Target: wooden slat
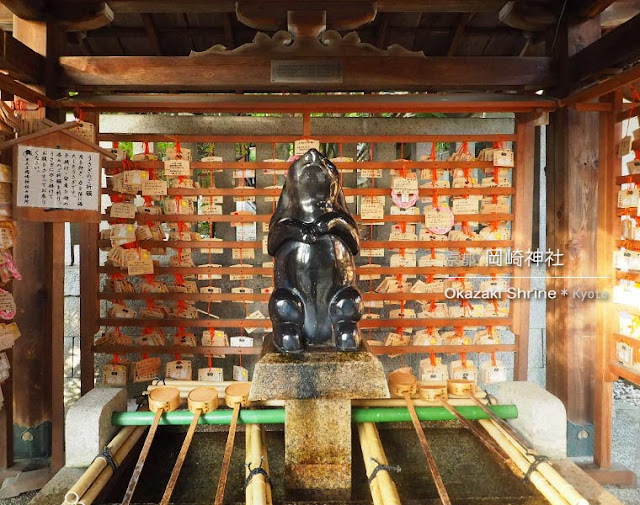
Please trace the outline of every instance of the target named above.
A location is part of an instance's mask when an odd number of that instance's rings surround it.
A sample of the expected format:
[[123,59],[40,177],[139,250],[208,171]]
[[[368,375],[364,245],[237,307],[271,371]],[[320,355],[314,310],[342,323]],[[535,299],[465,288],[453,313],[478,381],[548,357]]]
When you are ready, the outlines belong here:
[[[404,166],[405,170],[424,169],[486,168],[493,168],[493,163],[484,161],[459,162],[451,161],[391,161],[387,162],[373,161],[363,161],[361,162],[338,162],[338,168],[345,171],[359,169],[390,169],[401,170]],[[245,161],[229,162],[202,162],[192,161],[189,166],[194,170],[280,170],[284,172],[289,169],[291,162],[249,162]],[[163,169],[163,163],[159,161],[140,161],[133,164],[137,169]],[[123,170],[123,164],[119,161],[104,161],[103,166],[108,169]],[[383,141],[403,142],[395,137],[387,137]],[[252,142],[263,141],[253,136]],[[340,143],[349,143],[342,137],[338,137],[341,139]],[[188,142],[181,135],[180,142]],[[324,141],[324,140],[314,136],[315,140]],[[239,142],[235,136],[233,142]],[[364,142],[360,136],[358,142]],[[422,136],[420,142],[425,142]],[[173,137],[174,141],[178,137]]]
[[[206,355],[212,354],[249,355],[260,355],[263,348],[259,346],[251,347],[219,347],[197,346],[135,346],[113,345],[94,345],[94,352],[108,354],[146,354],[150,355],[179,354],[185,355],[189,354]],[[450,345],[428,346],[384,346],[370,345],[369,350],[373,355],[396,354],[427,354],[431,353],[448,354],[473,353],[514,352],[518,346],[507,344],[497,345]]]
[[616,240],[615,243],[616,247],[621,248],[623,248],[636,251],[640,251],[640,241],[632,240]]
[[640,174],[633,174],[629,175],[619,176],[615,177],[615,184],[619,185],[632,183],[639,184],[640,182]]
[[[511,247],[514,241],[506,240],[502,241],[494,240],[489,241],[365,241],[361,242],[361,248],[384,248],[388,249],[393,248],[421,248],[425,249],[438,248],[453,248],[457,249],[466,248],[494,248]],[[261,242],[246,241],[221,241],[217,242],[195,241],[161,241],[150,240],[137,243],[142,248],[149,249],[163,247],[169,247],[175,249],[227,248],[248,249],[254,249],[263,247]],[[97,243],[101,248],[110,246],[110,240],[101,240]]]
[[[279,196],[282,189],[272,188],[258,188],[241,187],[237,188],[168,188],[168,196],[256,196],[260,197],[273,196]],[[419,196],[423,197],[432,196],[436,193],[441,196],[498,195],[513,195],[515,192],[514,188],[504,187],[495,187],[491,188],[419,188]],[[390,196],[390,188],[378,188],[344,188],[343,193],[347,196]],[[114,195],[120,194],[108,189],[103,191],[103,194]]]
[[240,354],[247,355],[260,355],[262,351],[262,346],[246,347],[214,346],[188,346],[184,345],[164,346],[145,346],[141,345],[135,346],[131,346],[112,344],[93,345],[93,353],[118,354],[146,354],[150,355],[177,354],[181,354],[185,355],[189,354],[206,355],[229,354],[236,355]]
[[385,346],[369,345],[368,348],[371,353],[375,355],[417,354],[442,353],[450,354],[471,353],[516,352],[518,345],[502,344],[496,345],[447,345],[425,346]]
[[[235,2],[231,0],[218,0],[214,2],[207,0],[184,0],[178,3],[167,0],[111,0],[108,5],[117,13],[181,13],[188,12],[194,14],[235,13]],[[505,0],[414,0],[398,2],[391,0],[377,0],[376,5],[377,12],[388,12],[498,12],[505,3]],[[266,4],[265,9],[286,9],[296,4],[290,0],[283,0],[275,1],[271,0],[260,4]],[[322,2],[322,6],[328,10],[334,9],[339,10],[344,7],[344,2],[334,0]],[[313,5],[312,1],[306,3]],[[20,0],[12,0],[13,3]]]
[[[267,293],[180,293],[175,292],[165,293],[119,293],[102,291],[97,294],[99,299],[115,301],[120,300],[176,300],[210,302],[228,301],[233,302],[267,302],[271,295]],[[384,293],[366,292],[361,294],[364,301],[459,301],[464,298],[451,297],[447,297],[442,293]],[[505,298],[505,294],[501,293],[494,298],[499,299]]]
[[[137,214],[135,219],[128,219],[112,218],[104,213],[101,219],[113,223],[122,221],[143,223],[150,222],[161,222],[172,223],[183,222],[187,223],[204,222],[239,223],[252,223],[269,222],[272,216],[265,214],[259,215],[187,215],[189,214],[176,215],[158,214],[160,215],[141,214]],[[479,222],[484,223],[513,221],[514,217],[513,214],[458,214],[454,216],[455,222]],[[385,215],[383,219],[379,220],[362,219],[358,214],[354,216],[356,222],[364,224],[373,224],[379,222],[386,222],[397,223],[401,222],[412,223],[422,223],[425,217],[421,215]],[[478,243],[478,241],[470,241],[466,244],[471,244]],[[470,245],[460,247],[472,247]]]
[[639,349],[640,351],[640,340],[624,335],[618,333],[614,333],[613,336],[613,340],[623,342],[629,345],[635,349]]
[[68,56],[60,58],[60,87],[64,89],[101,91],[114,90],[163,92],[176,90],[213,92],[234,90],[249,91],[347,91],[411,90],[416,91],[459,89],[514,89],[524,87],[540,89],[553,85],[554,81],[550,58],[546,57],[440,57],[359,55],[340,57],[343,74],[340,83],[321,83],[315,82],[287,84],[271,81],[271,61],[269,57],[246,56],[241,53],[192,57],[170,56]]
[[[500,276],[514,273],[514,268],[509,266],[500,267],[395,267],[362,265],[356,267],[356,274],[360,275],[367,274],[394,275],[449,275],[455,277],[466,275]],[[177,274],[182,275],[215,274],[223,275],[236,274],[273,276],[273,268],[246,266],[242,267],[155,267],[153,275],[164,275]],[[108,274],[126,274],[126,270],[110,266],[99,266],[97,272]]]
[[611,363],[610,369],[613,373],[619,377],[629,381],[637,385],[640,385],[640,371],[629,368],[621,365],[617,363]]
[[[271,320],[241,319],[181,319],[167,318],[163,319],[117,318],[100,318],[98,321],[100,325],[106,326],[137,327],[152,327],[219,328],[271,328]],[[503,317],[496,318],[470,318],[466,319],[446,318],[436,319],[364,319],[359,324],[360,329],[371,328],[421,327],[441,327],[488,326],[511,326],[511,318]]]
[[[450,134],[436,135],[372,135],[368,134],[358,135],[319,135],[313,134],[313,138],[323,143],[331,143],[346,144],[362,142],[374,143],[395,142],[409,143],[424,142],[510,142],[516,139],[515,134],[506,134],[454,135]],[[190,143],[292,143],[299,139],[301,135],[290,134],[278,135],[257,135],[185,134],[179,136],[182,143]],[[178,136],[173,134],[108,133],[101,133],[98,138],[102,142],[175,142]],[[414,166],[413,163],[426,163],[428,167],[438,168],[440,163],[446,164],[441,168],[448,168],[450,162],[443,161],[427,162],[405,161],[406,166]],[[218,167],[232,163],[246,163],[255,166],[264,162],[225,162],[214,165]],[[290,164],[275,162],[266,162],[271,166],[284,168]],[[162,166],[162,162],[138,162],[153,166]],[[393,161],[387,162],[374,162],[388,167]],[[361,163],[372,163],[370,162],[354,162],[356,168],[362,167]],[[297,112],[306,110],[301,103],[299,111],[295,109],[290,112]],[[370,95],[362,95],[363,99]]]

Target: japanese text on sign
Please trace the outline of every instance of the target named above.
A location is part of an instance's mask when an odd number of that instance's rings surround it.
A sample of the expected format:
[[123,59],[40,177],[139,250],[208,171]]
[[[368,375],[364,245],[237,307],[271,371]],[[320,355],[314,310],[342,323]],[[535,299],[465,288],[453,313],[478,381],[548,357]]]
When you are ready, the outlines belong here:
[[98,153],[21,145],[18,149],[17,206],[61,209],[68,210],[99,210],[100,164],[100,158]]

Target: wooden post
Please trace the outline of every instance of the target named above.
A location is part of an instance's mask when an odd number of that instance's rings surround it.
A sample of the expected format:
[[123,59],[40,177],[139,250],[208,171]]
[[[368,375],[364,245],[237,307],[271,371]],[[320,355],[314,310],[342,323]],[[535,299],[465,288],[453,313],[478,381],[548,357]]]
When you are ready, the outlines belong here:
[[[513,210],[516,226],[513,232],[514,250],[529,251],[532,245],[533,198],[535,129],[533,122],[517,116],[516,129],[517,139],[515,149],[514,187],[516,192],[514,199]],[[513,330],[518,348],[515,358],[514,373],[514,380],[527,381],[528,368],[529,322],[530,305],[529,300],[516,300],[511,301],[514,319]],[[523,263],[522,267],[517,269],[515,274],[514,287],[525,290],[529,289],[531,279],[525,278],[530,275],[531,268]]]
[[[600,129],[598,195],[598,248],[597,253],[599,277],[608,277],[599,279],[598,288],[605,292],[611,293],[615,278],[613,266],[613,254],[618,223],[616,215],[617,188],[615,182],[615,177],[620,174],[620,162],[616,152],[616,140],[621,138],[621,124],[615,121],[615,114],[622,104],[621,91],[603,97],[601,101],[613,104],[613,111],[601,112],[599,124]],[[611,462],[613,391],[613,380],[610,376],[609,367],[611,360],[609,341],[614,330],[615,319],[612,315],[611,302],[599,302],[597,310],[596,372],[594,428],[595,432],[594,449],[594,463],[601,468],[610,468]]]
[[[595,276],[597,268],[595,251],[597,246],[598,138],[597,112],[580,112],[563,108],[552,114],[547,145],[547,248],[562,252],[564,265],[547,269],[548,289],[555,289],[558,294],[557,300],[547,300],[547,389],[561,399],[565,405],[569,421],[576,424],[590,424],[593,420],[594,377],[596,336],[595,301],[580,301],[572,295],[574,290],[595,290],[596,284],[593,279],[585,278]],[[558,38],[560,68],[565,68],[567,58],[600,36],[599,18],[581,24],[561,27]],[[568,75],[564,75],[561,93],[569,87]],[[563,288],[569,292],[562,297]]]
[[[51,468],[54,473],[64,465],[64,381],[63,377],[64,355],[64,223],[18,222],[19,236],[15,259],[23,274],[23,280],[16,284],[15,298],[18,309],[17,322],[24,336],[16,342],[14,350],[15,361],[14,366],[15,423],[27,427],[35,427],[47,422],[51,422]],[[40,54],[46,57],[44,91],[50,94],[55,90],[57,61],[59,54],[59,33],[55,24],[48,22],[35,22],[23,20],[14,16],[14,37]],[[52,116],[58,111],[49,111],[48,116],[52,119],[60,119]]]
[[[94,361],[93,346],[94,336],[99,328],[97,321],[100,316],[100,309],[98,297],[99,277],[98,271],[99,253],[98,242],[99,224],[81,222],[79,226],[80,258],[80,337],[81,395],[85,394],[94,387]],[[95,125],[96,141],[99,130],[99,113],[91,111],[84,113],[84,119]]]

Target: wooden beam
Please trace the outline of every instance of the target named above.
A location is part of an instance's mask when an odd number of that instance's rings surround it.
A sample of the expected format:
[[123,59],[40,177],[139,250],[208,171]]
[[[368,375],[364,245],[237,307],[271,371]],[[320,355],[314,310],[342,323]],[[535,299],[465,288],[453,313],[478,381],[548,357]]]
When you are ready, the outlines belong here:
[[380,13],[380,19],[379,24],[376,33],[376,39],[375,46],[382,49],[386,47],[386,43],[389,25],[390,23],[390,13]]
[[[80,339],[81,395],[85,394],[94,387],[94,378],[95,372],[93,347],[95,334],[100,330],[95,321],[100,317],[100,303],[98,299],[99,283],[98,269],[99,265],[99,251],[97,243],[99,231],[99,223],[79,223],[80,250],[82,255],[80,263]],[[94,125],[95,136],[94,141],[97,145],[100,125],[99,120],[100,114],[96,111],[87,111],[84,118]]]
[[584,48],[569,59],[569,75],[574,83],[597,80],[602,74],[611,73],[611,68],[621,68],[634,63],[640,59],[640,39],[638,35],[640,31],[640,13],[626,22]]
[[578,16],[586,18],[592,18],[597,16],[603,12],[607,8],[614,3],[614,0],[581,0],[579,9],[577,12]]
[[[534,123],[526,118],[518,117],[516,128],[517,139],[516,143],[514,179],[514,186],[516,190],[516,195],[514,199],[514,227],[513,231],[514,249],[524,251],[531,250],[532,246],[534,167],[535,128]],[[528,373],[529,325],[530,304],[528,300],[512,300],[513,330],[518,348],[515,358],[514,373],[514,380],[526,381]],[[513,286],[526,291],[530,288],[531,280],[525,277],[530,276],[531,270],[530,266],[523,265],[518,274],[518,278],[514,279]]]
[[557,102],[534,94],[529,96],[491,93],[481,94],[462,93],[458,94],[451,94],[357,95],[268,95],[202,94],[135,94],[99,95],[86,98],[80,97],[61,102],[71,110],[78,107],[113,112],[137,112],[141,110],[157,112],[168,111],[201,112],[223,112],[238,113],[245,112],[298,113],[303,111],[344,113],[353,112],[389,113],[428,112],[527,112],[535,110],[554,111]]
[[[235,13],[235,0],[219,0],[215,2],[208,0],[185,0],[181,1],[159,0],[110,0],[108,5],[117,13],[180,13],[184,12],[197,13],[217,13],[224,12]],[[401,1],[387,0],[377,0],[376,5],[378,12],[498,12],[505,4],[507,0],[405,0]],[[293,0],[268,0],[260,3],[288,7],[299,7],[300,3]],[[333,0],[321,2],[329,10],[341,7],[344,2]],[[88,0],[70,0],[68,4],[81,4]],[[305,6],[309,4],[314,2],[305,2]],[[367,3],[371,0],[361,0]]]
[[[160,92],[173,90],[190,91],[323,91],[435,90],[504,89],[538,89],[550,86],[554,81],[549,57],[520,58],[516,57],[471,57],[373,56],[341,57],[343,75],[341,82],[275,83],[271,81],[271,62],[269,58],[235,55],[184,57],[116,57],[88,57],[80,56],[60,58],[61,76],[59,83],[61,89],[103,91],[109,90],[148,91]],[[295,58],[310,63],[319,60]]]
[[227,49],[231,49],[235,48],[234,30],[233,28],[232,15],[229,13],[225,13],[223,16],[223,26],[224,36],[225,42]]
[[[593,422],[596,333],[596,302],[581,301],[573,296],[573,290],[595,290],[598,283],[592,278],[597,269],[596,256],[593,252],[597,246],[597,227],[598,155],[599,136],[597,112],[580,112],[564,108],[552,113],[547,150],[548,154],[547,183],[547,247],[562,252],[564,266],[547,269],[547,289],[568,290],[569,296],[560,296],[555,300],[547,300],[547,388],[565,403],[568,419],[578,425]],[[560,50],[569,56],[582,46],[597,39],[601,33],[598,18],[566,28],[561,38]]]
[[162,56],[163,52],[155,25],[152,18],[151,14],[146,13],[142,13],[141,16],[146,35],[154,51],[157,56]]
[[15,38],[9,33],[4,31],[0,31],[0,70],[4,71],[12,77],[27,83],[42,83],[44,78],[44,70],[45,62],[44,57]]
[[14,14],[20,18],[26,20],[43,20],[46,11],[45,0],[3,0],[2,4]]
[[470,13],[461,13],[458,22],[453,38],[450,44],[447,52],[447,56],[454,56],[456,50],[463,38],[466,26],[470,18]]
[[[616,150],[617,141],[621,136],[621,125],[615,122],[615,110],[621,106],[622,100],[621,93],[617,92],[602,98],[603,101],[613,106],[610,112],[600,114],[599,121],[598,194],[598,205],[597,274],[600,278],[598,286],[599,291],[610,293],[615,283],[615,271],[613,267],[613,252],[615,248],[615,236],[619,221],[616,215],[617,190],[616,177],[620,174],[621,166]],[[616,330],[615,312],[611,310],[611,302],[602,302],[597,307],[596,371],[595,377],[594,422],[594,463],[601,468],[609,468],[612,462],[611,453],[613,421],[613,386],[609,371],[612,333]]]
[[41,102],[43,106],[47,107],[60,108],[60,103],[51,99],[5,74],[0,73],[0,89],[4,91],[8,92],[32,103],[36,103]]
[[565,99],[561,100],[561,105],[570,105],[578,103],[587,102],[608,94],[632,83],[640,78],[640,64],[637,64],[620,73],[588,88],[577,91]]

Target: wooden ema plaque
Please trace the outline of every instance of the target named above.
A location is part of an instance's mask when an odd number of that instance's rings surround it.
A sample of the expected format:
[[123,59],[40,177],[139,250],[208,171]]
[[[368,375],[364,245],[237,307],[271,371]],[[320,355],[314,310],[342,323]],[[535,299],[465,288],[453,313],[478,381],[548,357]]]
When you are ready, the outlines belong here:
[[13,211],[15,220],[50,222],[100,222],[100,181],[102,161],[100,153],[86,144],[58,131],[28,140],[13,146],[13,182],[14,186]]

